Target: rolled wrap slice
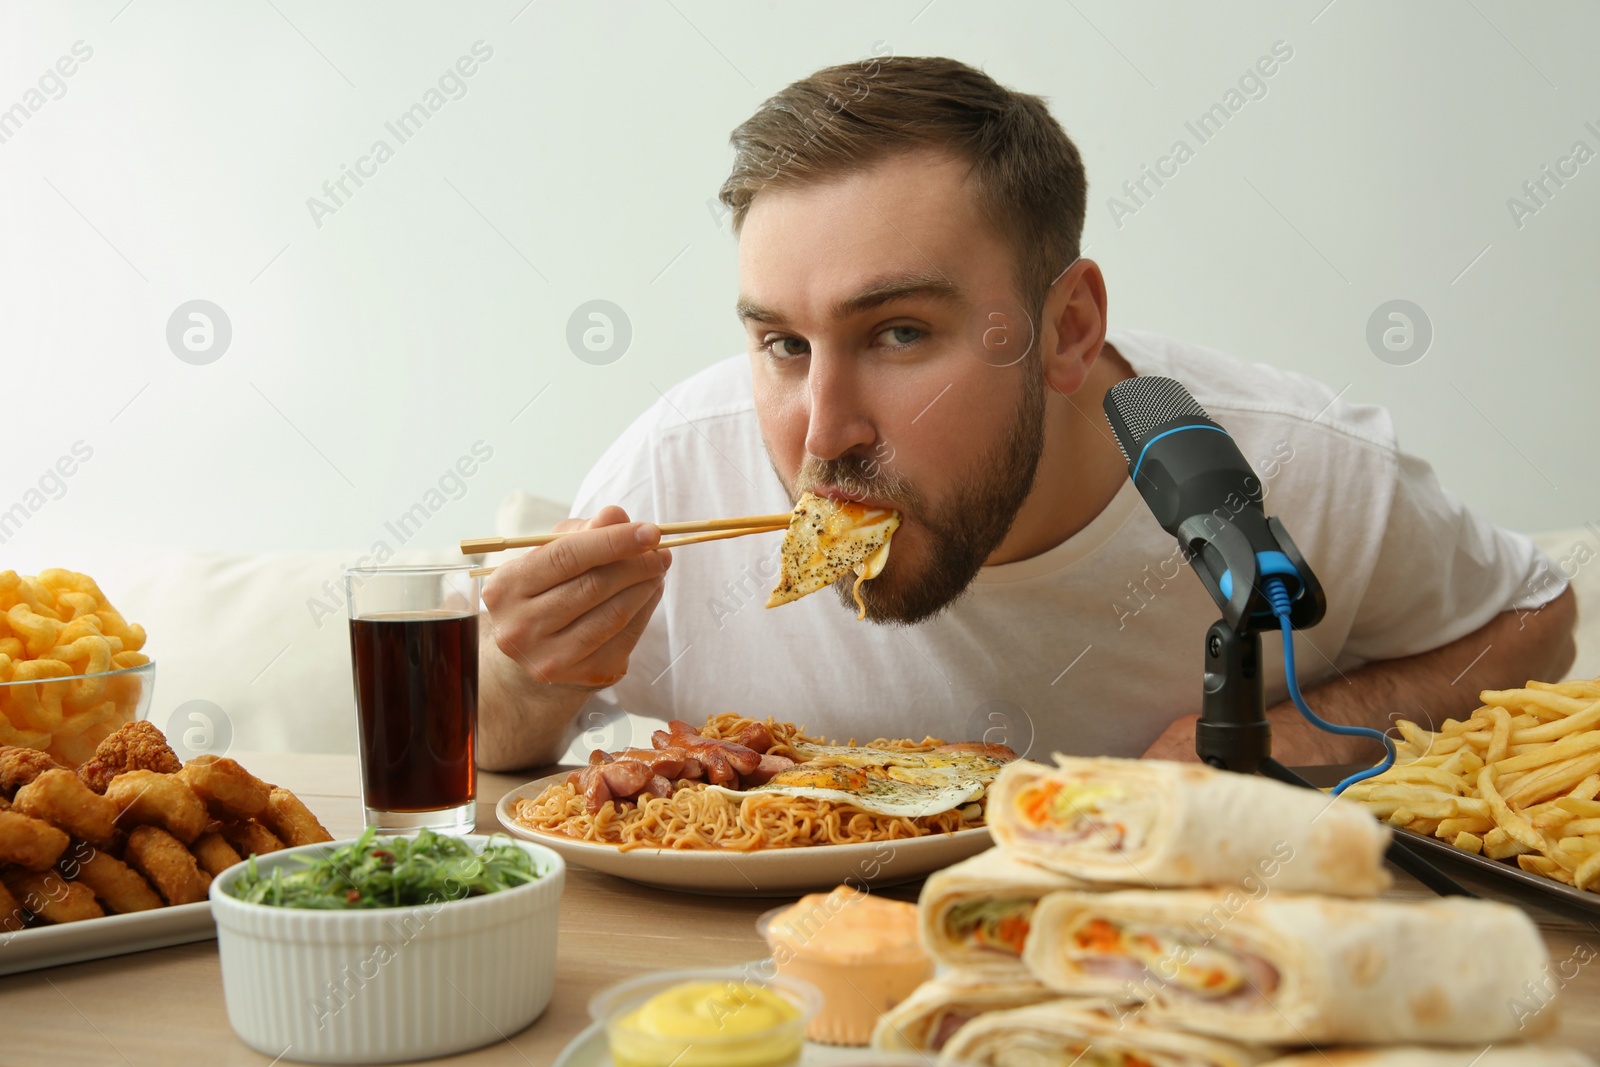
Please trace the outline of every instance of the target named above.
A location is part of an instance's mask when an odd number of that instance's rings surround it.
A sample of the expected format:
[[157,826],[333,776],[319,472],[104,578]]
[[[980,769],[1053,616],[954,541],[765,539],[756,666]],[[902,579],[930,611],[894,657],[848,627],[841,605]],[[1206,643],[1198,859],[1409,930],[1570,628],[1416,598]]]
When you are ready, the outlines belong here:
[[1256,1067],[1273,1054],[1265,1050],[1223,1039],[1163,1029],[1150,1025],[1138,1009],[1075,1000],[1053,1002],[987,1014],[961,1028],[939,1054],[940,1067],[959,1064],[963,1067],[1028,1067],[1057,1063],[1074,1067]]
[[1587,1055],[1571,1049],[1529,1045],[1506,1045],[1485,1050],[1482,1046],[1459,1046],[1451,1048],[1408,1047],[1381,1049],[1333,1049],[1300,1053],[1271,1061],[1262,1067],[1469,1067],[1595,1067],[1595,1062]]
[[939,871],[928,878],[919,896],[918,909],[923,945],[938,964],[1003,976],[1027,975],[1020,957],[1037,900],[1054,891],[1097,888],[1090,883],[1030,864],[996,847]]
[[1023,858],[1056,871],[1089,881],[1167,887],[1270,884],[1274,890],[1314,892],[1355,897],[1376,895],[1392,884],[1382,859],[1392,832],[1358,804],[1260,777],[1220,771],[1197,763],[1056,756],[1055,768],[1031,762],[1008,765],[992,785],[986,814],[994,840]]
[[906,999],[882,1015],[872,1034],[871,1047],[882,1050],[939,1051],[964,1024],[986,1013],[1062,999],[1060,994],[1027,977],[997,977],[991,974],[954,970],[924,983]]
[[1111,994],[1146,1001],[1146,1021],[1250,1042],[1288,1044],[1413,1042],[1484,1043],[1538,1037],[1557,1023],[1554,1005],[1534,1014],[1516,1009],[1530,989],[1547,985],[1548,953],[1534,922],[1514,906],[1456,897],[1422,902],[1356,901],[1277,893],[1253,899],[1234,889],[1168,891],[1129,890],[1098,894],[1063,892],[1044,898],[1037,908],[1023,960],[1044,984],[1071,995]]

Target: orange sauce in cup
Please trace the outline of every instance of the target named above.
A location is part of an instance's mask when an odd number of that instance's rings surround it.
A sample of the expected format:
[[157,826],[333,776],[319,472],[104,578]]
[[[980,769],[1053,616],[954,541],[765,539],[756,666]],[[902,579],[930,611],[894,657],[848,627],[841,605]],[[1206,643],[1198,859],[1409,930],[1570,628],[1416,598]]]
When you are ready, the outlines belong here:
[[920,945],[916,905],[883,899],[847,886],[839,886],[827,894],[809,894],[793,905],[764,916],[761,926],[780,974],[811,983],[822,992],[825,1004],[806,1030],[809,1040],[838,1045],[866,1045],[879,1016],[893,1007],[933,974],[933,962]]

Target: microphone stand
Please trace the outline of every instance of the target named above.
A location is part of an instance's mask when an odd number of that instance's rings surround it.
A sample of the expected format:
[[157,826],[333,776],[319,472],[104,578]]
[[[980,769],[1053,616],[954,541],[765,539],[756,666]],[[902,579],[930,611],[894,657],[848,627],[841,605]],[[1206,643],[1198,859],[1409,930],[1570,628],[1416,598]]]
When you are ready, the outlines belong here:
[[[1202,761],[1216,768],[1247,774],[1259,774],[1289,784],[1315,790],[1313,784],[1271,757],[1271,726],[1266,717],[1262,668],[1261,631],[1281,627],[1256,586],[1260,577],[1257,556],[1246,536],[1231,523],[1204,516],[1188,520],[1179,527],[1180,541],[1191,548],[1193,569],[1223,610],[1223,616],[1206,631],[1202,712],[1196,728],[1196,752]],[[1326,601],[1319,583],[1277,517],[1267,517],[1267,527],[1294,570],[1300,588],[1289,615],[1292,629],[1315,625],[1325,614]],[[1385,853],[1388,860],[1441,896],[1477,896],[1436,867],[1411,844],[1395,837]]]

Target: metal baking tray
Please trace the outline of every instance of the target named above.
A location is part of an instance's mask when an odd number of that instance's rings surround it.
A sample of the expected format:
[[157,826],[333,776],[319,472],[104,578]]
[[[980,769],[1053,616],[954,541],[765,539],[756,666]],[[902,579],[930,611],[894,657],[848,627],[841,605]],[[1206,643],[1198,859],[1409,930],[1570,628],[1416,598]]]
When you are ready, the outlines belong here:
[[1439,838],[1424,835],[1402,828],[1395,828],[1396,839],[1417,844],[1421,849],[1463,864],[1494,878],[1509,881],[1561,899],[1567,903],[1594,914],[1600,914],[1600,893],[1581,890],[1550,878],[1523,870],[1514,861],[1495,860],[1460,850]]

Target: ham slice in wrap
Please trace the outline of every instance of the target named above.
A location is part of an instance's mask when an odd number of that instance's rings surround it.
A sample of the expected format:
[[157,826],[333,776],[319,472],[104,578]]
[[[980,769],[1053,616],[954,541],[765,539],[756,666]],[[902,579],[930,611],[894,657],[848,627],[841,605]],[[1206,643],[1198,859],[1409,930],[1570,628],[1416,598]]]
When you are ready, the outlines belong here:
[[1550,959],[1535,924],[1515,906],[1457,897],[1421,902],[1359,901],[1276,893],[1253,899],[1236,889],[1168,891],[1129,890],[1098,894],[1062,892],[1044,898],[1036,910],[1023,961],[1044,984],[1070,995],[1106,994],[1144,1000],[1149,1023],[1263,1043],[1486,1043],[1537,1037],[1557,1022],[1553,1006],[1532,1016],[1515,1008],[1526,995],[1524,983],[1543,986]]
[[1392,832],[1358,804],[1259,777],[1216,770],[1204,765],[1160,761],[1056,756],[1056,768],[1020,761],[1007,767],[991,786],[986,814],[994,840],[1029,861],[1084,880],[1159,887],[1268,884],[1274,890],[1356,896],[1373,896],[1392,884],[1382,860]]
[[918,899],[922,943],[932,957],[943,966],[1010,976],[1027,975],[1020,958],[1034,907],[1042,896],[1061,890],[1092,890],[1097,886],[1026,862],[996,847],[937,872],[928,878]]
[[1577,1050],[1531,1045],[1504,1045],[1485,1050],[1482,1046],[1443,1048],[1405,1047],[1382,1049],[1346,1049],[1303,1052],[1272,1061],[1262,1067],[1595,1067],[1594,1060]]
[[962,1027],[942,1050],[938,1063],[978,1067],[1024,1067],[1057,1063],[1074,1067],[1253,1067],[1271,1058],[1272,1052],[1222,1039],[1153,1027],[1138,1009],[1088,1001],[1057,1001],[987,1014]]
[[871,1047],[884,1050],[938,1051],[967,1022],[986,1013],[1062,999],[1060,995],[1028,977],[998,977],[992,974],[952,970],[921,985],[906,999],[881,1016],[872,1034]]

